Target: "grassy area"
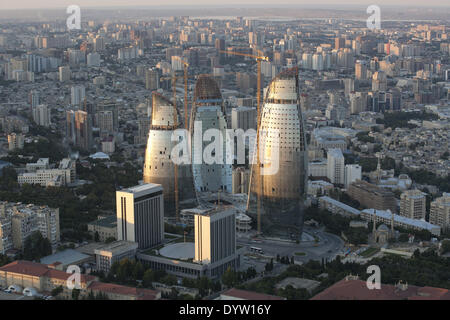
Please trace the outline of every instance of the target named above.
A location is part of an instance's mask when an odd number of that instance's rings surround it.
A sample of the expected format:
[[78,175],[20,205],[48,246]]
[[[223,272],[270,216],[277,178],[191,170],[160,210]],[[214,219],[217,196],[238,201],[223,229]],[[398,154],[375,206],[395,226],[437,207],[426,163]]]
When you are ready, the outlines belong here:
[[303,252],[296,252],[295,255],[298,256],[304,256],[307,254]]
[[361,256],[366,258],[371,256],[374,255],[374,254],[379,252],[381,250],[378,248],[371,247],[367,249],[364,252],[360,253],[360,257]]

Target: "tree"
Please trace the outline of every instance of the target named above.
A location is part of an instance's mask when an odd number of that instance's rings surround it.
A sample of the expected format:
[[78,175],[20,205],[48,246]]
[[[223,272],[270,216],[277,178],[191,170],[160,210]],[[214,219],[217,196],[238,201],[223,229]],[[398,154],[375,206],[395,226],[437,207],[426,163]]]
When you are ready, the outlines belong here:
[[143,278],[144,272],[144,268],[141,262],[139,262],[139,261],[135,263],[133,271],[133,278],[136,280],[142,280]]
[[94,240],[95,242],[99,242],[100,240],[99,234],[97,230],[94,235]]
[[169,286],[172,286],[177,284],[177,280],[176,276],[175,276],[171,274],[167,274],[167,275],[163,277],[160,281],[165,284]]
[[59,286],[55,288],[51,291],[51,295],[54,297],[57,297],[59,294],[63,292],[63,287],[61,286]]
[[442,241],[441,250],[441,254],[444,254],[450,251],[450,240],[444,240]]
[[143,283],[144,287],[148,287],[146,288],[152,287],[152,284],[155,280],[155,274],[152,269],[148,269],[144,272],[143,279]]
[[25,241],[23,251],[24,259],[32,261],[33,260],[39,260],[43,257],[52,254],[52,248],[50,243],[48,239],[43,237],[41,233],[38,231],[29,236]]
[[228,287],[232,287],[236,284],[238,280],[236,272],[229,267],[224,273],[222,276],[222,283]]
[[80,291],[79,289],[72,289],[72,298],[73,300],[77,300],[79,299]]

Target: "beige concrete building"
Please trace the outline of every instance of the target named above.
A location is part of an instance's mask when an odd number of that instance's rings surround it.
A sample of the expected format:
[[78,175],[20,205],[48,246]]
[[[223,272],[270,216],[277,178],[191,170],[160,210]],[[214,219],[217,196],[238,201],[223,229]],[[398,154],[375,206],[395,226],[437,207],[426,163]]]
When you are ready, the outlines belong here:
[[[49,293],[54,289],[61,286],[64,289],[60,296],[67,298],[71,297],[71,291],[67,286],[67,281],[70,275],[70,274],[60,270],[57,270],[57,265],[48,265],[27,261],[18,260],[11,263],[0,268],[0,286],[5,287],[12,285],[17,285],[23,288],[30,287],[34,288],[39,292],[44,292]],[[81,275],[80,279],[81,295],[86,294],[88,286],[98,278],[86,275]]]
[[164,238],[164,212],[163,189],[161,185],[157,184],[145,184],[121,190],[116,192],[116,201],[118,240],[124,240],[138,243],[140,249],[148,248],[154,246],[163,242]]
[[95,255],[97,270],[102,271],[106,274],[109,272],[111,267],[114,263],[126,258],[133,260],[135,259],[136,251],[137,253],[138,244],[134,242],[124,241],[116,241],[105,246],[101,248],[95,250]]
[[418,190],[407,190],[401,194],[400,199],[401,199],[400,206],[400,215],[413,219],[425,219],[426,215],[426,194]]
[[380,210],[390,210],[395,213],[397,212],[397,205],[395,197],[393,193],[387,190],[380,188],[377,186],[361,180],[357,180],[350,185],[347,192],[349,196],[358,201],[359,201],[361,205],[368,208],[372,208]]
[[[40,293],[50,294],[52,290],[62,286],[63,292],[57,297],[65,299],[72,299],[72,290],[68,288],[67,283],[70,274],[58,269],[59,263],[48,265],[27,261],[18,260],[11,263],[0,268],[0,286],[5,287],[12,285],[19,286],[23,288],[30,287],[35,289]],[[157,300],[161,298],[161,294],[159,291],[130,287],[109,283],[105,283],[99,282],[97,277],[81,274],[79,283],[80,287],[80,299],[85,298],[91,293],[95,296],[100,294],[105,295],[111,300]]]
[[450,225],[450,193],[444,193],[442,197],[438,198],[431,202],[430,211],[430,223],[432,223],[440,226],[444,229],[449,229]]
[[114,214],[113,216],[101,217],[98,218],[98,220],[88,223],[88,231],[93,233],[94,235],[97,231],[98,232],[99,238],[100,241],[104,242],[106,239],[111,238],[117,239],[117,218]]
[[12,242],[12,248],[18,249],[22,249],[24,244],[25,240],[35,232],[39,231],[43,237],[48,239],[54,248],[59,242],[60,238],[59,209],[50,208],[46,206],[38,206],[31,204],[12,203],[8,202],[4,202],[0,204],[0,210],[1,236],[3,244],[3,248],[6,250],[11,248],[11,240]]
[[23,149],[24,145],[24,136],[21,134],[12,133],[8,135],[8,149],[9,151],[13,151],[17,149]]
[[194,217],[195,239],[195,253],[194,262],[205,264],[217,264],[217,268],[212,268],[211,273],[214,277],[215,273],[222,274],[224,270],[218,270],[222,267],[223,269],[225,260],[234,260],[236,252],[236,214],[234,209],[230,208],[225,210],[219,208],[200,214],[196,214]]

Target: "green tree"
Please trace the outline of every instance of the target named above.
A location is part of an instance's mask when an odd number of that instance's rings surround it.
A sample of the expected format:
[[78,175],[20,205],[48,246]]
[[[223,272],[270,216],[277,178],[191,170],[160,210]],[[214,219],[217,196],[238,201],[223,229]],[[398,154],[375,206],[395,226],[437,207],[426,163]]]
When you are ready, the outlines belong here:
[[72,298],[73,300],[77,300],[79,299],[80,291],[79,289],[72,289]]
[[142,280],[143,278],[144,272],[144,268],[141,262],[139,262],[139,261],[135,263],[133,271],[133,278],[136,280]]
[[51,291],[51,295],[54,297],[57,297],[59,294],[63,292],[63,287],[61,286],[59,286],[55,288]]
[[152,284],[155,280],[155,274],[153,270],[152,269],[148,269],[144,272],[143,279],[143,285],[148,288],[152,287]]
[[234,287],[238,280],[236,272],[229,267],[224,273],[222,276],[222,283],[228,287]]

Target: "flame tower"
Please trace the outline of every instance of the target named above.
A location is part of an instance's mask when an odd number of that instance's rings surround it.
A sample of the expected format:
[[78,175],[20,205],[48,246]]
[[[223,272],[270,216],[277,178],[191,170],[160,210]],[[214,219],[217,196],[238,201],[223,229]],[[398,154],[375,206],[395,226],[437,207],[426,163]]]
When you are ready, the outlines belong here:
[[[281,73],[271,81],[266,90],[264,101],[258,121],[259,131],[259,148],[262,149],[260,153],[260,167],[258,171],[257,165],[253,165],[250,183],[249,208],[249,213],[254,213],[254,199],[260,194],[263,216],[269,217],[273,221],[290,225],[294,224],[302,228],[303,222],[302,205],[306,194],[307,180],[307,148],[304,122],[300,105],[298,69],[292,68]],[[272,167],[268,172],[262,173],[267,167]],[[278,161],[274,160],[277,155]]]
[[[175,210],[175,181],[174,164],[171,158],[172,148],[178,143],[171,140],[173,130],[183,127],[179,120],[181,118],[176,109],[170,101],[159,94],[154,92],[152,96],[153,101],[151,125],[149,131],[143,174],[144,183],[162,184],[165,203],[166,213],[170,214],[174,214]],[[178,165],[178,171],[179,201],[195,199],[195,195],[191,168],[189,164]],[[173,125],[176,118],[177,125]],[[177,113],[175,118],[173,113]]]

